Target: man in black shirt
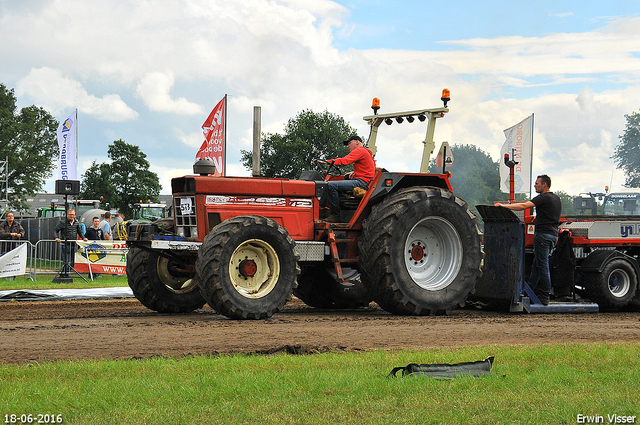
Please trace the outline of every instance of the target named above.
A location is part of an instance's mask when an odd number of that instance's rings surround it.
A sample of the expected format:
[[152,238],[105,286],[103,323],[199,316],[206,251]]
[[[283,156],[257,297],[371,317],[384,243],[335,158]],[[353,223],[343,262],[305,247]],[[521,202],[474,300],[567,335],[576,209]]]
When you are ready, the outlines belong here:
[[551,179],[546,175],[539,175],[533,187],[539,195],[529,201],[520,202],[511,204],[500,204],[500,206],[513,210],[522,210],[536,206],[535,232],[534,237],[534,258],[529,283],[530,287],[536,292],[542,304],[548,305],[550,299],[551,285],[549,262],[549,253],[555,246],[558,240],[558,229],[561,212],[561,200],[557,195],[550,191]]
[[67,263],[73,268],[75,264],[74,254],[76,250],[76,240],[79,238],[85,241],[89,240],[85,236],[80,223],[75,218],[75,210],[69,209],[65,220],[64,218],[54,229],[56,236],[56,242],[61,243],[62,241],[62,252],[64,264],[64,273],[68,274],[70,269],[68,267]]
[[93,217],[92,222],[92,227],[88,228],[85,235],[88,240],[104,240],[104,235],[103,230],[99,228],[100,220],[100,218],[96,216],[97,217]]

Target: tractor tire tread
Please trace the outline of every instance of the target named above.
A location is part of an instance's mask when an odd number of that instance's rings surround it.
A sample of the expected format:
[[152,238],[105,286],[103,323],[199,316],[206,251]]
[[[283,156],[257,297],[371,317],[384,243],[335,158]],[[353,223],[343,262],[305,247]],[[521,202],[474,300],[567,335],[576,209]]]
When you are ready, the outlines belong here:
[[[452,308],[464,305],[467,296],[475,290],[475,282],[481,274],[481,262],[483,255],[480,243],[482,235],[477,226],[478,218],[469,211],[467,203],[447,190],[435,187],[414,187],[401,190],[391,195],[384,201],[373,207],[371,214],[363,224],[363,231],[359,240],[360,260],[363,279],[376,303],[389,312],[402,315],[434,315],[449,314]],[[465,246],[464,263],[459,275],[465,283],[465,288],[457,292],[453,291],[445,297],[434,297],[429,301],[412,299],[405,290],[405,285],[398,277],[391,258],[394,249],[391,242],[398,223],[405,218],[405,212],[420,203],[424,203],[427,198],[439,198],[435,208],[440,209],[439,204],[454,204],[456,209],[463,210],[469,222],[467,227],[474,229],[468,237],[469,246]]]
[[280,310],[283,306],[292,299],[292,290],[297,287],[297,276],[301,273],[296,257],[294,274],[292,286],[281,300],[260,311],[254,311],[241,305],[233,300],[223,284],[223,267],[227,266],[220,259],[225,251],[229,249],[229,243],[233,236],[252,225],[266,226],[276,231],[293,253],[296,242],[288,235],[287,231],[274,220],[261,216],[239,216],[227,220],[216,226],[214,230],[206,236],[198,254],[199,258],[196,264],[197,273],[200,278],[200,292],[214,310],[228,317],[235,319],[267,319]]

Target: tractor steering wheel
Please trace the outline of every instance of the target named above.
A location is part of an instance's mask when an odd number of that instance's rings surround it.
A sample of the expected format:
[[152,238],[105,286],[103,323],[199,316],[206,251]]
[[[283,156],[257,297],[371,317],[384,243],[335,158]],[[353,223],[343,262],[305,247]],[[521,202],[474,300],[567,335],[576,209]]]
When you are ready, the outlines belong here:
[[322,164],[328,164],[328,167],[324,174],[323,179],[326,180],[328,176],[332,176],[336,177],[342,175],[342,169],[333,163],[325,160],[317,160],[317,159],[313,161],[315,165]]

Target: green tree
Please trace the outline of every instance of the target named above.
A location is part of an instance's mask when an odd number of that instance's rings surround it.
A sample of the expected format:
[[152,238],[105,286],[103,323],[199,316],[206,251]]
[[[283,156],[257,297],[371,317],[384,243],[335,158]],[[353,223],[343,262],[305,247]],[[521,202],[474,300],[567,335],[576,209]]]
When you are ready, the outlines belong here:
[[110,164],[104,163],[97,163],[94,160],[91,165],[82,176],[81,185],[81,199],[101,199],[105,203],[113,203],[116,197],[116,188],[111,179],[106,176],[111,176],[111,169]]
[[[554,191],[555,194],[559,196],[562,202],[562,215],[571,215],[584,214],[584,212],[580,212],[575,210],[573,204],[573,198],[575,198],[564,191],[560,190],[558,191]],[[586,214],[591,214],[591,211],[587,211]]]
[[[345,122],[343,118],[327,111],[316,113],[310,110],[303,110],[294,118],[289,120],[284,130],[284,134],[263,134],[261,142],[260,154],[261,176],[266,177],[297,178],[301,171],[311,169],[313,159],[327,159],[341,157],[347,154],[349,150],[341,143],[350,136],[356,134],[356,130]],[[252,170],[252,151],[241,150],[241,162],[247,169]]]
[[55,166],[53,160],[58,156],[58,147],[56,139],[56,130],[58,126],[58,121],[42,108],[33,105],[17,110],[16,104],[17,100],[13,89],[8,90],[5,85],[0,83],[0,160],[8,159],[8,208],[18,210],[30,208],[25,199],[42,190],[46,179],[51,176]]
[[113,142],[108,148],[107,153],[111,163],[94,164],[83,174],[81,190],[82,196],[97,200],[102,195],[104,201],[109,203],[128,218],[132,216],[132,204],[140,201],[149,199],[153,202],[158,202],[161,188],[157,174],[149,170],[150,164],[138,146],[128,144],[121,139]]
[[620,142],[615,148],[614,153],[611,157],[615,162],[618,168],[623,170],[625,174],[625,186],[630,187],[640,187],[640,113],[634,112],[630,115],[624,115],[627,121],[624,134],[619,136]]
[[[451,147],[455,162],[445,170],[452,173],[450,180],[454,193],[468,203],[472,211],[478,215],[475,205],[492,205],[496,201],[507,201],[509,198],[508,194],[501,192],[499,185],[500,176],[499,171],[499,162],[493,160],[490,155],[473,145],[455,145]],[[442,167],[436,167],[435,159],[431,159],[428,172],[435,173],[442,173]],[[517,199],[525,197],[521,195]]]

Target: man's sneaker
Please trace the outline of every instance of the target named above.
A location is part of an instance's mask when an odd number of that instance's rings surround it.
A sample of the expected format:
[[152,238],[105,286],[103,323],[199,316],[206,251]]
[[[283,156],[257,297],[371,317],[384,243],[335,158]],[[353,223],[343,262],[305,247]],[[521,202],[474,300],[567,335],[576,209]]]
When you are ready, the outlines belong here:
[[536,293],[536,295],[540,301],[544,306],[547,306],[549,304],[550,300],[550,294],[548,293],[542,292],[538,292],[540,293]]

